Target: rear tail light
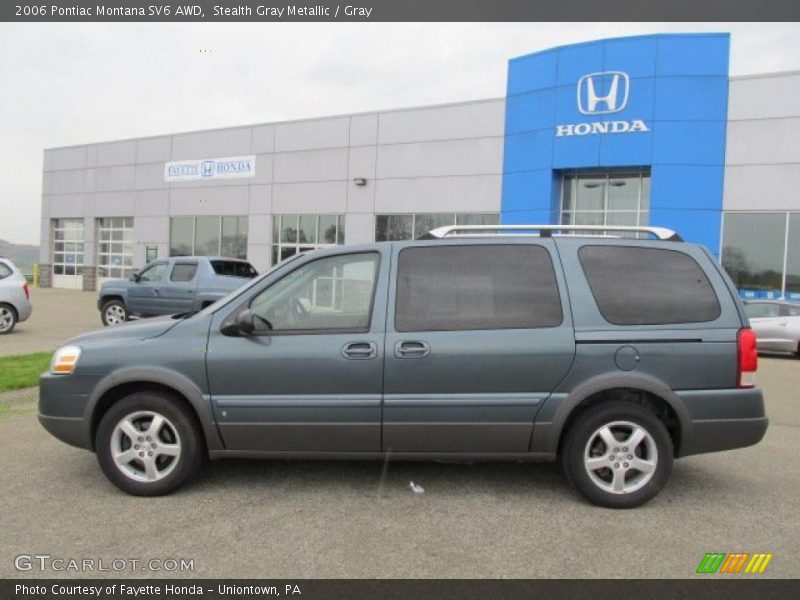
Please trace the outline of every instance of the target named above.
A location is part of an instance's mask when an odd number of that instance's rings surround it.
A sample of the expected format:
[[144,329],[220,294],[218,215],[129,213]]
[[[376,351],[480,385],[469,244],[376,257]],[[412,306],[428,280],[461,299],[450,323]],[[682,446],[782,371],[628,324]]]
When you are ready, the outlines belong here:
[[756,336],[752,329],[748,328],[743,328],[738,331],[737,338],[738,355],[737,368],[737,386],[741,388],[751,388],[755,386],[755,377],[757,369],[757,357]]
[[27,299],[29,300],[30,298],[30,291],[28,283],[26,282],[23,286],[23,290]]

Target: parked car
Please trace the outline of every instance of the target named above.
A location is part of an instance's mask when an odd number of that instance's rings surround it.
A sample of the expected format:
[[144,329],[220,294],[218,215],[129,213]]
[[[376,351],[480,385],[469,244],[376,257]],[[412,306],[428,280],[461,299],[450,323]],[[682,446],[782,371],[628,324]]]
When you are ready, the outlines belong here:
[[115,325],[125,322],[132,316],[146,317],[199,311],[259,275],[248,261],[218,257],[174,257],[154,261],[145,266],[140,272],[134,274],[127,280],[111,280],[103,283],[97,297],[97,304],[104,325]]
[[25,277],[10,260],[0,257],[0,335],[10,333],[18,322],[27,320],[32,312],[32,305],[30,299],[30,289]]
[[790,353],[800,357],[800,305],[794,303],[782,301],[745,301],[745,310],[750,320],[750,324],[756,335],[758,350],[767,353]]
[[[592,502],[614,508],[634,507],[654,497],[668,480],[674,458],[747,446],[761,441],[768,424],[761,390],[753,386],[757,362],[755,338],[733,284],[705,247],[684,243],[672,231],[656,228],[614,228],[659,236],[654,240],[585,235],[592,229],[573,226],[517,226],[535,235],[508,235],[506,226],[449,226],[431,232],[430,239],[321,249],[293,258],[191,317],[153,320],[78,336],[55,353],[50,371],[40,376],[40,423],[61,441],[96,452],[101,469],[116,486],[134,495],[168,494],[191,479],[207,457],[495,460],[560,461],[569,481]],[[573,234],[551,236],[554,230]]]

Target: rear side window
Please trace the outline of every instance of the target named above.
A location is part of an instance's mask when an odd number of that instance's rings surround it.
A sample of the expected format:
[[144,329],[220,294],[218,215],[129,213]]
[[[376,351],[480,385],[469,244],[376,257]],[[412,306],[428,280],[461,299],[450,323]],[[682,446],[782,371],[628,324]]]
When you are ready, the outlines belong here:
[[12,273],[11,269],[5,264],[4,263],[0,263],[0,279],[3,279],[11,275]]
[[548,251],[539,245],[492,245],[444,246],[436,247],[406,248],[399,253],[395,324],[396,331],[438,331],[537,328],[559,326],[563,319],[562,308],[552,260]]
[[189,282],[193,280],[196,274],[198,267],[198,263],[175,263],[170,276],[170,281],[175,282]]
[[778,317],[780,314],[780,306],[776,304],[759,303],[745,304],[745,312],[749,318],[761,318]]
[[239,261],[215,260],[211,262],[212,267],[217,275],[250,278],[256,277],[258,273],[250,263]]
[[800,306],[784,306],[782,313],[788,316],[800,316]]
[[721,315],[721,309],[713,288],[702,268],[692,257],[675,250],[626,246],[584,246],[579,251],[579,259],[598,307],[603,317],[612,324],[623,325],[656,325],[689,323],[713,321]]

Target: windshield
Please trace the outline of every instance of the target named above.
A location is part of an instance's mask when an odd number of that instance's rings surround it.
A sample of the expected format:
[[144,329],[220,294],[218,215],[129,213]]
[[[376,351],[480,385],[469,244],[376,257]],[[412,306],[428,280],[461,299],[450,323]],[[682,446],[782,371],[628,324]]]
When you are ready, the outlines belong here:
[[243,294],[253,287],[258,285],[265,278],[278,269],[283,267],[293,262],[300,257],[305,255],[305,253],[298,253],[274,266],[261,275],[253,279],[248,283],[238,288],[219,300],[199,311],[196,315],[204,315],[213,313],[222,306],[230,302],[237,297]]

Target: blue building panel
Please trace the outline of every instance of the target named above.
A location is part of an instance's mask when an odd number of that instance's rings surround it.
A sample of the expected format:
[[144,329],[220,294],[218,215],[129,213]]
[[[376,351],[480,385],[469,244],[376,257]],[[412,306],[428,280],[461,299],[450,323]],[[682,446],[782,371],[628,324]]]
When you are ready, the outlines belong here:
[[679,75],[707,75],[728,76],[729,53],[729,34],[685,34],[659,35],[656,74],[661,77]]
[[524,132],[551,128],[553,124],[554,114],[556,103],[555,97],[556,93],[556,88],[551,87],[540,91],[527,92],[513,96],[507,97],[507,111],[513,112],[516,116],[515,121],[507,126],[504,134],[509,135]]
[[[715,121],[655,121],[653,128],[653,149],[652,160],[653,164],[724,165],[724,154],[726,130],[726,121],[722,120]],[[721,209],[722,190],[720,187],[718,200]]]
[[627,73],[631,79],[649,78],[656,77],[657,39],[650,36],[639,36],[627,38],[605,40],[604,65],[604,70],[621,70]]
[[599,166],[611,168],[622,167],[646,167],[651,165],[652,151],[652,142],[653,132],[649,131],[636,133],[605,135],[601,137],[600,142]]
[[517,94],[551,88],[556,86],[557,76],[557,62],[558,56],[556,52],[551,50],[510,60],[507,84],[507,95],[510,97]]
[[504,171],[508,173],[545,169],[549,169],[553,162],[553,137],[549,128],[508,135],[505,138],[505,154],[511,159],[505,162]]
[[[550,215],[552,207],[552,200],[557,188],[554,178],[554,172],[550,169],[542,169],[534,171],[528,171],[507,174],[503,180],[503,196],[507,201],[500,218],[503,223],[512,222],[507,220],[512,213],[518,215],[532,211],[541,213],[541,218],[546,218],[545,222],[550,222]],[[520,223],[519,219],[513,222]]]
[[656,78],[655,93],[655,110],[654,119],[659,120],[721,120],[727,120],[728,77],[714,76],[675,76]]
[[727,115],[729,36],[725,34],[679,34],[610,39],[559,48],[509,61],[503,193],[501,207],[502,223],[523,222],[523,218],[546,218],[546,222],[557,223],[560,217],[556,208],[561,170],[647,168],[651,169],[651,224],[675,227],[688,240],[705,244],[713,251],[718,252],[723,190],[723,172]]
[[651,176],[651,207],[655,209],[703,210],[720,210],[716,195],[723,184],[724,176],[724,165],[713,166],[689,165],[653,165]]
[[651,213],[651,223],[675,230],[687,241],[704,245],[719,259],[719,253],[721,226],[721,219],[719,211],[715,210],[660,209],[653,209]]
[[574,84],[580,77],[588,73],[604,71],[604,54],[605,44],[601,41],[598,42],[589,42],[566,46],[557,49],[558,58],[557,75],[557,85],[561,86]]
[[600,147],[601,139],[599,135],[574,135],[555,138],[553,148],[551,168],[559,170],[572,169],[597,168],[601,167],[600,158]]

